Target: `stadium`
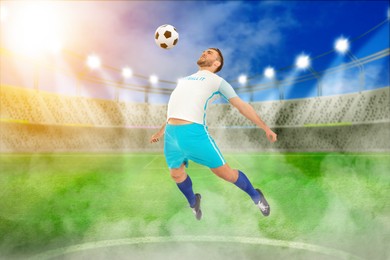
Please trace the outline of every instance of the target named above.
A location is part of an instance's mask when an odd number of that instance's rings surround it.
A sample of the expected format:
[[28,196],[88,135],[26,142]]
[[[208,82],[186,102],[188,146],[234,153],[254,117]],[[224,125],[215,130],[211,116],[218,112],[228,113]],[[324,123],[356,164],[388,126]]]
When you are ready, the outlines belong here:
[[[0,51],[1,64],[0,107],[0,259],[271,259],[385,259],[389,257],[390,208],[388,202],[390,159],[390,104],[388,26],[388,18],[374,25],[355,39],[360,40],[376,30],[387,30],[387,42],[363,56],[355,56],[348,50],[351,60],[316,72],[311,66],[304,74],[269,81],[250,78],[233,82],[238,94],[243,96],[278,135],[278,142],[271,144],[265,137],[264,133],[230,105],[222,102],[212,104],[207,115],[209,130],[230,165],[248,172],[248,177],[268,194],[272,212],[270,218],[262,218],[242,192],[217,178],[205,167],[192,162],[188,170],[196,188],[202,191],[204,219],[196,223],[170,176],[163,153],[163,142],[151,145],[150,138],[166,120],[167,101],[176,81],[160,79],[158,87],[143,74],[129,83],[108,74],[120,74],[122,70],[113,66],[103,65],[100,73],[83,70],[85,57],[71,50],[62,50],[63,60],[61,64],[51,56],[37,59],[2,44]],[[354,91],[325,95],[329,89],[326,78],[337,79],[338,73],[350,74],[356,87]],[[311,86],[312,95],[286,99],[289,88]],[[378,64],[383,66],[381,80],[369,81],[369,67]],[[91,95],[86,89],[109,88],[109,98]],[[261,101],[261,93],[272,90],[277,99]],[[70,94],[61,92],[59,85],[65,85],[71,90]],[[123,98],[131,94],[139,96],[138,102]],[[286,69],[280,68],[275,73],[283,73]],[[328,53],[311,60],[320,59]],[[349,84],[345,79],[340,84]]]

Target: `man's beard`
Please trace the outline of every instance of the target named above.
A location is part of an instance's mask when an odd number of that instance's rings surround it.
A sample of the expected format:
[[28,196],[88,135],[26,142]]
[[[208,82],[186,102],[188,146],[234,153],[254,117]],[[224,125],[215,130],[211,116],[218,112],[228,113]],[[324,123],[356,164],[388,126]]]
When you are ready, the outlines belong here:
[[202,61],[201,57],[197,62],[197,65],[201,67],[210,67],[213,63],[214,62],[206,59],[203,59]]

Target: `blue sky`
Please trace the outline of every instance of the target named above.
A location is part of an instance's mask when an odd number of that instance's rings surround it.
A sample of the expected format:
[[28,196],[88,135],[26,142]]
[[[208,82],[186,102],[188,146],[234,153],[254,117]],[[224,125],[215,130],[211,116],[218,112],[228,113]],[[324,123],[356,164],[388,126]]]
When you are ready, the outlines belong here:
[[[99,55],[104,65],[120,69],[125,66],[130,67],[135,74],[147,76],[153,74],[164,80],[175,81],[179,78],[193,73],[197,70],[196,61],[203,50],[209,47],[219,47],[225,55],[225,68],[218,74],[231,82],[245,100],[274,100],[279,98],[280,91],[275,88],[256,92],[252,94],[243,92],[241,87],[236,80],[242,73],[249,77],[248,85],[261,87],[265,80],[262,74],[265,67],[270,66],[276,68],[278,80],[310,74],[309,71],[297,71],[292,67],[297,56],[302,53],[315,57],[332,50],[337,37],[343,36],[353,41],[350,50],[357,58],[362,58],[389,47],[389,21],[360,39],[356,38],[388,18],[389,1],[188,1],[53,1],[53,4],[60,6],[61,14],[56,16],[67,25],[62,27],[63,48],[85,57],[93,53]],[[367,89],[389,85],[389,56],[368,64],[364,68],[366,73],[365,84]],[[346,87],[344,83],[356,80],[360,68],[355,68],[342,75],[324,76],[324,95],[353,92],[359,90],[356,83]],[[153,40],[154,32],[161,24],[171,24],[177,28],[180,38],[178,45],[170,50],[159,49]],[[287,85],[283,87],[285,99],[315,96],[318,82],[314,79],[297,85]],[[350,61],[349,57],[331,53],[312,61],[312,68],[316,71],[322,71]],[[113,94],[112,88],[85,86],[84,95],[105,98],[112,98]],[[116,81],[121,77],[112,71],[101,71],[88,72],[92,75]],[[139,93],[123,90],[120,95],[124,100],[142,101],[143,95]],[[148,84],[147,80],[134,77],[128,83],[144,86]],[[157,95],[150,95],[150,101],[166,102],[168,97]],[[174,88],[173,84],[158,83],[154,88]],[[5,1],[12,11],[12,2]]]

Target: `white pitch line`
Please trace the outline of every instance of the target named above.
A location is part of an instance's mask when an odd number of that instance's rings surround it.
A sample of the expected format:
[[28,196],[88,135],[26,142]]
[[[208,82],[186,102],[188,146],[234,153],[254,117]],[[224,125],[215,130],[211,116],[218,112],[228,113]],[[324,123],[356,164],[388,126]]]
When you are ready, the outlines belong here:
[[[163,171],[167,170],[168,172],[169,168],[167,167],[148,167],[147,170],[155,170],[162,171],[163,169]],[[142,169],[147,169],[145,167]]]
[[228,157],[233,158],[233,160],[239,165],[237,166],[241,168],[239,169],[243,169],[246,167],[244,166],[236,159],[234,155],[227,155]]
[[346,259],[350,260],[352,259],[359,260],[363,259],[359,257],[344,251],[306,243],[291,241],[269,239],[265,238],[245,237],[208,236],[177,236],[173,237],[145,237],[98,241],[94,242],[90,242],[52,250],[41,253],[30,258],[32,260],[44,260],[67,255],[73,253],[91,249],[104,248],[116,246],[140,244],[160,243],[181,242],[211,242],[234,243],[262,245],[288,248],[309,251],[326,255],[340,259]]
[[91,153],[79,153],[81,154],[75,153],[71,154],[51,153],[46,153],[48,154],[42,153],[21,154],[4,153],[0,153],[0,158],[4,156],[11,157],[26,157],[41,156],[62,157],[101,157],[137,157],[137,156],[141,157],[160,156],[162,156],[159,154],[155,155],[157,154],[137,153],[105,153],[107,154],[99,153],[95,153],[97,154]]
[[[101,156],[108,157],[108,156],[113,157],[138,157],[136,156],[145,157],[154,155],[159,156],[163,156],[162,154],[158,154],[138,153],[79,153],[81,154],[75,153],[71,154],[51,153],[36,153],[24,154],[4,153],[0,153],[0,157],[6,156],[9,157],[11,156],[16,157],[22,157],[41,156],[64,157],[70,156],[81,157],[97,157]],[[310,156],[314,157],[323,156],[336,156],[334,157],[343,156],[358,156],[379,157],[390,157],[390,153],[388,154],[347,154],[349,153],[343,154],[309,154],[311,153],[298,154],[286,153],[288,154],[278,153],[261,154],[255,153],[235,153],[231,154],[229,153],[225,153],[225,156],[232,156],[230,157],[239,156],[254,156],[265,157],[270,156],[268,157],[277,156]]]
[[149,165],[151,165],[156,159],[161,157],[161,155],[156,155],[148,164],[143,167],[143,169],[147,169]]
[[[258,154],[254,154],[238,153],[234,155],[235,156],[242,156],[249,157],[253,156],[258,157],[271,157],[276,156],[274,157],[281,156],[292,156],[303,157],[301,156],[310,157],[317,157],[322,156],[326,157],[330,156],[334,157],[351,156],[355,156],[374,157],[390,157],[390,154],[309,154],[311,153],[303,154]],[[233,155],[230,154],[228,155],[232,156],[233,156]]]

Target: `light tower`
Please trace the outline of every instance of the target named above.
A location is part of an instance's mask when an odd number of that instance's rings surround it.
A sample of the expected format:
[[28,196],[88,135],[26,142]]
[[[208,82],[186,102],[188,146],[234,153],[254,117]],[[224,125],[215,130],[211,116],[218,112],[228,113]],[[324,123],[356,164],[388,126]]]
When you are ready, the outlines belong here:
[[[101,61],[100,59],[97,55],[93,54],[88,56],[85,63],[87,67],[91,70],[93,70],[97,69],[101,67]],[[79,95],[80,95],[81,83],[83,77],[84,77],[87,72],[87,71],[84,67],[76,76],[77,81],[76,88],[76,94]]]
[[365,70],[363,65],[358,58],[354,55],[353,55],[349,49],[350,45],[348,39],[344,38],[345,37],[341,37],[336,40],[334,47],[337,52],[343,55],[347,55],[352,61],[358,65],[360,73],[359,78],[359,91],[363,91],[365,87]]
[[273,67],[269,66],[265,68],[263,73],[264,77],[270,80],[272,80],[272,82],[275,86],[275,87],[279,89],[279,96],[280,100],[283,100],[284,98],[284,90],[282,86],[281,86],[277,83],[275,69]]
[[120,86],[115,86],[115,101],[118,102],[119,100],[119,91],[121,85],[123,88],[123,84],[124,84],[126,79],[131,78],[133,76],[133,72],[131,68],[127,67],[123,67],[121,73],[122,76],[119,82],[120,84]]
[[149,81],[150,85],[147,85],[145,88],[144,97],[144,101],[145,103],[149,103],[149,92],[150,88],[156,85],[159,81],[159,79],[157,75],[154,74],[149,76]]
[[308,69],[317,80],[317,97],[322,96],[322,86],[320,81],[320,77],[319,73],[312,68],[309,55],[302,54],[297,57],[295,64],[299,70],[300,69],[303,70]]
[[[248,80],[247,76],[245,74],[241,74],[238,78],[238,81],[241,86],[244,86],[248,89],[250,89],[250,87],[249,86],[245,86],[247,84]],[[248,92],[250,93],[249,102],[253,102],[253,91]]]

